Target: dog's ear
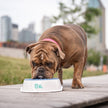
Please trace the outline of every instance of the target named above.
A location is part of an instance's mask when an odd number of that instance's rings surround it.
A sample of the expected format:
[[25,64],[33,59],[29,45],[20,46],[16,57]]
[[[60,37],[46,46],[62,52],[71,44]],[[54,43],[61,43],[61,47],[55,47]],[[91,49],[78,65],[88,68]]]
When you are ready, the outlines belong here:
[[33,47],[34,47],[39,43],[33,43],[35,44],[31,44],[27,46],[25,50],[26,50],[26,52],[30,54],[33,49]]
[[54,53],[62,59],[66,58],[65,57],[65,54],[63,52],[60,48],[59,46],[55,45],[54,48]]

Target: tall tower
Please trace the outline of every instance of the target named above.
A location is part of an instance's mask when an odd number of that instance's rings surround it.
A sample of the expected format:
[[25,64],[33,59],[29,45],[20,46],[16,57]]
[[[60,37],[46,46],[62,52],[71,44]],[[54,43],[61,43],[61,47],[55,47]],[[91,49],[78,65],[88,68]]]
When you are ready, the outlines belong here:
[[43,32],[47,29],[51,27],[51,22],[49,17],[48,16],[44,16],[42,19],[42,32]]
[[12,32],[12,27],[11,18],[8,16],[2,16],[0,22],[0,42],[5,42],[9,40],[11,40]]
[[30,31],[34,33],[35,31],[35,22],[34,24],[33,22],[29,24],[28,28]]
[[12,24],[12,35],[11,40],[16,41],[18,41],[18,25],[16,24]]
[[104,6],[102,0],[88,0],[88,7],[91,8],[96,8],[101,9],[101,14],[102,12],[101,16],[96,17],[92,23],[91,21],[91,25],[95,27],[95,29],[96,27],[98,32],[99,30],[99,33],[94,35],[93,34],[91,38],[88,38],[88,48],[91,49],[91,48],[100,52],[103,53],[106,51],[106,43],[105,42],[106,36],[105,31],[106,33],[106,26],[105,28],[106,23],[105,20],[106,22],[105,17],[106,16],[105,11],[106,11]]
[[23,29],[23,30],[20,31],[19,36],[19,42],[21,42],[24,43],[22,42],[27,43],[36,42],[36,38],[35,29],[35,24],[34,23],[30,23],[28,27]]

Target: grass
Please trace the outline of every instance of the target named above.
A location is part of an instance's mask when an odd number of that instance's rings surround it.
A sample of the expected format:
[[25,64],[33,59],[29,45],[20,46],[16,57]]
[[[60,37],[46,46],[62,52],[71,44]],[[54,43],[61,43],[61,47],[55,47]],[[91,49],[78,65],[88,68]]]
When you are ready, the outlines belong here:
[[[73,68],[68,68],[70,69],[63,69],[63,79],[72,79],[73,77]],[[87,77],[90,76],[88,77],[93,76],[101,75],[105,74],[101,71],[96,71],[92,72],[84,70],[82,78],[83,77]],[[55,77],[57,77],[57,73],[56,72]]]
[[[29,60],[25,59],[17,59],[13,58],[5,57],[0,56],[0,85],[16,84],[19,84],[23,82],[24,78],[30,78],[31,76],[31,69],[29,64]],[[68,68],[70,69],[64,69],[63,72],[63,79],[69,79],[73,77],[73,68]],[[105,74],[101,71],[91,72],[85,71],[84,70],[83,77],[92,76]],[[53,76],[56,77],[57,77],[57,73]]]
[[31,77],[30,71],[31,71],[29,64],[29,61],[25,59],[18,59],[6,57],[1,57],[0,55],[0,85],[15,84],[22,83],[24,79],[24,78]]

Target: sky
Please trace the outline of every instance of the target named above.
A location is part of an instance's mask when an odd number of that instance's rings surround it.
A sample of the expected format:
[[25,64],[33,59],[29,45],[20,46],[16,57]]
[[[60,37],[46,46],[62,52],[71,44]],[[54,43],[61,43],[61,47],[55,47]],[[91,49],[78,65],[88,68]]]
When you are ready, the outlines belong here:
[[[18,24],[19,26],[19,30],[20,30],[27,27],[30,23],[34,22],[35,24],[35,31],[38,33],[40,33],[42,28],[41,27],[41,22],[42,18],[44,15],[47,16],[52,17],[50,16],[57,15],[59,11],[58,8],[59,7],[58,3],[61,1],[62,1],[69,4],[69,1],[71,0],[0,0],[0,17],[4,15],[7,15],[11,17],[12,21],[12,23]],[[100,0],[102,1],[104,5],[107,10],[106,11],[106,19],[108,19],[108,0]],[[108,29],[107,31],[108,27],[108,20],[106,20],[106,31],[105,33],[107,37],[106,38],[106,44],[108,50]]]
[[29,23],[34,22],[36,25],[36,32],[40,32],[41,30],[41,23],[40,25],[43,16],[45,15],[50,17],[57,14],[58,12],[58,4],[59,0],[0,0],[0,17],[4,15],[7,15],[11,17],[13,23],[15,23],[19,25],[19,29],[21,29],[27,27]]

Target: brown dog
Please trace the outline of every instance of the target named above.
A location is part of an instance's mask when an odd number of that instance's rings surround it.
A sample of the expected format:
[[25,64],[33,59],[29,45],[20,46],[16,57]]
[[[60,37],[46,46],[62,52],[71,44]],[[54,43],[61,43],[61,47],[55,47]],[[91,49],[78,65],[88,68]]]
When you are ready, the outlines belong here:
[[81,79],[84,67],[86,62],[87,54],[87,39],[86,35],[84,31],[80,26],[72,24],[66,24],[68,25],[59,26],[55,26],[51,28],[50,28],[44,32],[37,43],[31,44],[26,48],[26,50],[30,55],[30,62],[32,69],[32,77],[33,79],[37,78],[40,79],[47,78],[53,78],[54,73],[57,71],[58,71],[58,77],[62,84],[62,68],[67,68],[73,65],[74,67],[74,74],[73,79],[72,88],[82,88],[84,87],[82,83],[81,84]]

